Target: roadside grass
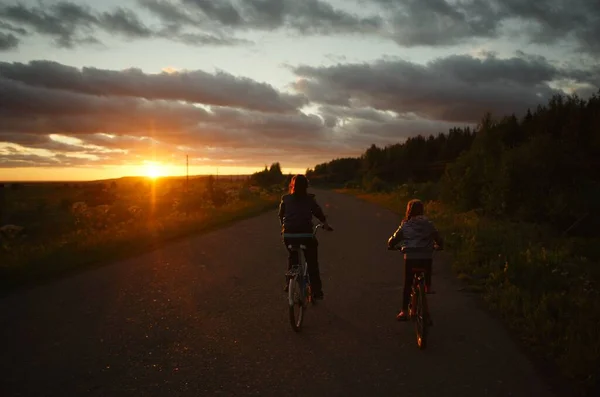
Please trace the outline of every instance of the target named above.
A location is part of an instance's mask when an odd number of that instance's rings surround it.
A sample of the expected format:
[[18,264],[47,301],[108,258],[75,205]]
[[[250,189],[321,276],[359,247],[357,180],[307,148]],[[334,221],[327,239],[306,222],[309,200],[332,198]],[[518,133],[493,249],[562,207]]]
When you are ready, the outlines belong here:
[[[19,224],[6,225],[0,229],[0,294],[6,294],[15,289],[41,283],[68,274],[74,273],[139,254],[156,248],[168,242],[216,229],[276,208],[280,197],[280,188],[276,186],[270,189],[258,189],[241,182],[223,182],[211,187],[204,181],[193,184],[189,192],[163,181],[163,185],[121,183],[124,186],[95,188],[92,200],[85,200],[87,187],[77,187],[73,189],[58,189],[54,186],[34,187],[29,191],[24,187],[8,194],[13,217]],[[106,196],[104,200],[97,196]]]

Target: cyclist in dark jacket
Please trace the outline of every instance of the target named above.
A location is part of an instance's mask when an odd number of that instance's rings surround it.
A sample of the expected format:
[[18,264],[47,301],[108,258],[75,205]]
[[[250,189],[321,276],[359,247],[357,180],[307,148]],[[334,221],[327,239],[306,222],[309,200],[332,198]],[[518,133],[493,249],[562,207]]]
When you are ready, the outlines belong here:
[[[278,215],[282,229],[284,243],[289,252],[288,259],[288,270],[298,262],[298,255],[287,247],[291,244],[298,245],[302,244],[306,246],[305,255],[307,263],[308,271],[314,293],[315,299],[323,299],[322,282],[321,282],[318,259],[318,242],[313,233],[313,224],[312,220],[313,216],[323,223],[325,229],[332,230],[327,223],[326,217],[316,200],[314,194],[307,193],[308,185],[308,181],[305,176],[300,174],[293,177],[289,186],[289,194],[283,195],[280,202]],[[287,290],[287,282],[284,290]]]

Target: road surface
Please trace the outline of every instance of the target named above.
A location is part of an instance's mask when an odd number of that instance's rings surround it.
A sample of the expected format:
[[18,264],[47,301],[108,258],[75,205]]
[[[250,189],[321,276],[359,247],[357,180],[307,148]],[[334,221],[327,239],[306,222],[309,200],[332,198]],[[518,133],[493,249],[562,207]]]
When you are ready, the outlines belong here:
[[412,324],[395,321],[401,298],[401,255],[384,248],[399,219],[391,212],[348,196],[319,191],[317,196],[336,232],[320,234],[320,254],[325,300],[307,312],[302,333],[293,333],[288,322],[286,300],[282,291],[286,252],[279,239],[279,226],[275,211],[214,232],[179,241],[147,254],[13,294],[0,300],[1,396],[345,396],[551,396],[549,390],[526,357],[516,347],[498,322],[481,310],[475,297],[462,293],[441,253],[434,264],[434,289],[438,292],[429,299],[434,321],[427,351],[416,349]]

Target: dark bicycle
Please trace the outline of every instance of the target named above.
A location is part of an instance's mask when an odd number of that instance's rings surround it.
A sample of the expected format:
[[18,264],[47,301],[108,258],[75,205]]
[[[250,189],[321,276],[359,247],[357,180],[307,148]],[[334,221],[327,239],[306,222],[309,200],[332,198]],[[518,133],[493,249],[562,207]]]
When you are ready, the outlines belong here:
[[[426,348],[427,344],[429,327],[433,324],[429,310],[427,299],[426,273],[427,269],[423,268],[413,267],[411,270],[413,279],[411,287],[410,301],[408,309],[408,316],[415,324],[416,339],[418,348],[422,350]],[[403,248],[394,248],[394,250],[398,250],[403,252]],[[442,249],[436,246],[434,249],[438,251]]]

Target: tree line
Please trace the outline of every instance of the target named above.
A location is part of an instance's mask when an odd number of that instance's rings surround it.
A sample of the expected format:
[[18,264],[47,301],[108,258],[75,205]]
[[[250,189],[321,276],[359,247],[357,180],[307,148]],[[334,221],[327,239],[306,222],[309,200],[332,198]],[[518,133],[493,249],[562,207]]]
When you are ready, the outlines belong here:
[[462,211],[477,210],[488,216],[548,224],[571,234],[589,235],[596,232],[600,226],[600,92],[585,100],[576,96],[556,95],[545,104],[519,118],[512,114],[497,119],[486,113],[475,128],[454,128],[434,136],[409,138],[405,142],[381,147],[373,145],[357,158],[339,158],[307,170],[307,174],[312,184],[342,184],[374,190],[388,190],[405,183],[434,182],[439,187],[440,199]]

